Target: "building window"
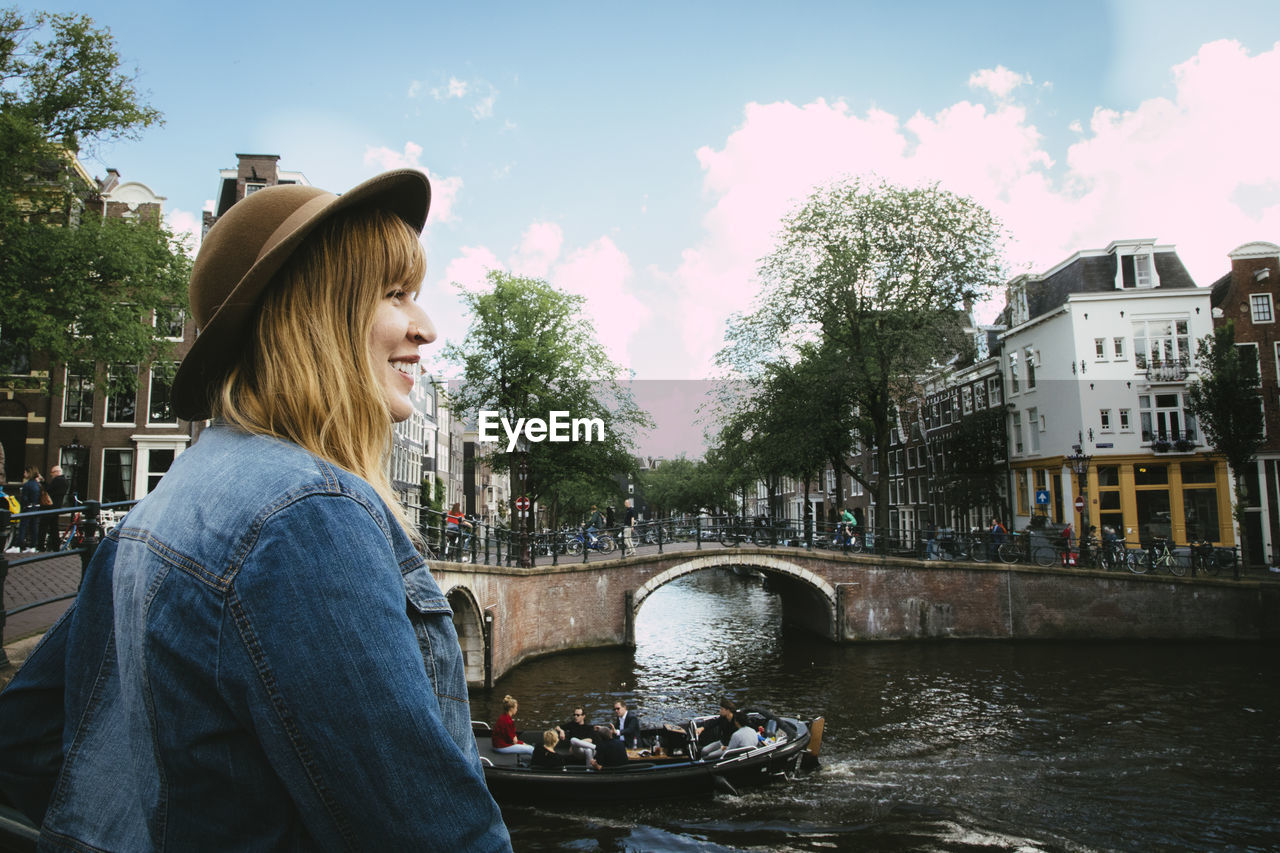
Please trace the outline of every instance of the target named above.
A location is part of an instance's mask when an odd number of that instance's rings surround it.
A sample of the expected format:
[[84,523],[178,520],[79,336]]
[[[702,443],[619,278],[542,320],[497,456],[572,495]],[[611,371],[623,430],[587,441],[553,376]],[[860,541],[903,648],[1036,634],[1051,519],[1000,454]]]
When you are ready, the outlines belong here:
[[136,421],[137,371],[135,365],[111,365],[107,370],[108,391],[105,422],[110,425],[134,425]]
[[1042,428],[1040,422],[1037,409],[1033,408],[1027,410],[1027,423],[1029,439],[1029,448],[1032,453],[1038,453],[1040,450],[1040,441],[1039,434]]
[[[1002,404],[1002,388],[1001,379],[998,375],[988,378],[987,383],[988,397],[990,406],[994,407]],[[1280,345],[1278,345],[1277,353],[1278,375],[1280,375]]]
[[1035,373],[1036,359],[1034,351],[1029,346],[1025,350],[1025,354],[1027,381],[1027,389],[1030,390],[1036,388],[1036,378]]
[[178,364],[174,363],[170,365],[153,365],[150,371],[149,423],[156,424],[170,424],[178,422],[172,406],[172,380]]
[[1113,340],[1113,347],[1114,359],[1119,360],[1123,360],[1126,358],[1125,351],[1125,337],[1115,337]]
[[184,310],[178,307],[169,306],[157,308],[154,315],[154,324],[157,330],[158,336],[173,340],[180,340],[184,337],[185,314]]
[[1101,361],[1106,359],[1106,338],[1095,338],[1095,348],[1096,360]]
[[1261,380],[1261,372],[1259,346],[1256,342],[1236,343],[1243,371],[1252,371],[1253,385],[1259,385]]
[[155,489],[163,475],[168,471],[175,457],[175,451],[171,449],[152,449],[148,454],[147,492],[148,494]]
[[1020,389],[1020,382],[1018,372],[1018,356],[1016,352],[1011,352],[1008,358],[1009,370],[1011,389],[1011,393],[1018,393]]
[[1262,293],[1260,294],[1252,294],[1250,297],[1250,306],[1253,323],[1272,323],[1274,319],[1271,293]]
[[1177,393],[1139,394],[1139,403],[1142,438],[1143,442],[1162,441],[1174,441],[1181,437],[1194,441],[1197,437],[1194,416],[1190,413],[1189,405],[1184,406],[1184,396]]
[[78,423],[91,424],[94,401],[94,392],[93,387],[94,373],[92,364],[67,365],[63,419],[64,423]]
[[1121,288],[1150,288],[1154,286],[1150,254],[1142,254],[1120,255],[1121,279]]
[[132,500],[132,492],[134,461],[134,451],[130,449],[105,449],[103,455],[103,472],[101,490],[101,501],[105,503]]
[[264,182],[246,182],[245,187],[245,195],[246,199],[250,195],[258,191],[266,188],[267,184]]
[[1135,343],[1135,363],[1138,368],[1145,368],[1176,363],[1190,364],[1192,357],[1187,319],[1161,320],[1139,321],[1133,324]]
[[1014,445],[1014,453],[1019,455],[1023,453],[1023,444],[1022,421],[1021,413],[1016,411],[1012,413],[1012,424],[1011,429]]
[[1018,515],[1026,516],[1030,515],[1030,506],[1025,471],[1016,471],[1015,474],[1016,498]]
[[974,404],[975,410],[980,410],[986,408],[986,387],[981,381],[973,385]]
[[1122,432],[1126,432],[1131,431],[1131,422],[1130,409],[1120,409],[1118,413],[1119,417],[1119,427]]
[[1102,409],[1100,412],[1100,426],[1102,431],[1107,432],[1111,431],[1111,410],[1107,409]]
[[961,391],[962,409],[964,414],[970,414],[973,410],[973,397],[972,390],[969,386],[965,386]]

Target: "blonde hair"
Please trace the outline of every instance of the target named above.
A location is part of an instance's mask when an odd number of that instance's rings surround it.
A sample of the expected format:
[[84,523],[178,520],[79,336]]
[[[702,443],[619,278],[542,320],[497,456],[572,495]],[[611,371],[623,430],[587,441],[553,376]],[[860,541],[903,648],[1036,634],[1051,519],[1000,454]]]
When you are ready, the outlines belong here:
[[385,502],[411,539],[418,539],[392,491],[387,471],[393,420],[370,356],[369,341],[376,307],[391,287],[416,295],[425,274],[425,257],[414,230],[393,214],[368,209],[334,217],[306,239],[274,277],[261,300],[247,347],[225,378],[213,402],[213,415],[246,431],[285,439],[365,479]]
[[502,703],[504,712],[509,713],[518,706],[518,701],[509,694],[504,696]]
[[544,746],[550,749],[554,749],[559,740],[559,736],[554,729],[544,730],[543,741]]

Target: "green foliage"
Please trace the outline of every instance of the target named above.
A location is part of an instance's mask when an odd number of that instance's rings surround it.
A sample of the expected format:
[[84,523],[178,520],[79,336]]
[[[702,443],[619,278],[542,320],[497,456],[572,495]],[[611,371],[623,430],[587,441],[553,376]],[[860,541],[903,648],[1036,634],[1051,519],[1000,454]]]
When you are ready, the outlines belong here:
[[166,357],[173,347],[150,322],[155,309],[186,309],[190,260],[177,239],[167,231],[154,225],[93,217],[74,229],[21,221],[6,229],[7,238],[0,247],[0,291],[10,295],[0,302],[0,365],[21,363],[29,353],[44,353],[53,362],[99,362],[138,365]]
[[186,284],[191,267],[183,246],[170,233],[155,225],[131,224],[85,213],[78,224],[72,212],[98,189],[77,167],[76,156],[82,145],[135,136],[161,119],[158,111],[142,102],[135,76],[122,72],[113,37],[84,15],[35,13],[0,9],[0,293],[0,373],[31,365],[31,355],[42,354],[54,363],[72,361],[138,365],[165,357],[173,345],[157,337],[150,318],[154,309],[186,309]]
[[703,510],[732,512],[736,510],[724,470],[713,461],[693,460],[682,456],[664,462],[642,473],[640,483],[645,499],[656,516],[660,517],[674,513],[697,513]]
[[1190,405],[1210,446],[1225,457],[1235,476],[1236,500],[1234,514],[1239,525],[1241,554],[1247,556],[1245,515],[1249,502],[1245,472],[1255,458],[1264,440],[1264,419],[1257,360],[1247,356],[1235,344],[1234,323],[1229,320],[1198,342],[1197,356],[1200,379],[1187,385]]
[[100,141],[136,137],[142,129],[161,122],[160,112],[142,102],[135,75],[124,73],[114,41],[108,29],[98,28],[89,17],[78,14],[25,13],[15,8],[0,10],[0,149],[0,220],[12,219],[19,201],[40,207],[39,198],[56,207],[66,200],[54,194],[32,193],[33,184],[55,184],[70,192],[70,177],[65,167],[66,152],[73,154]]
[[1264,439],[1264,426],[1257,361],[1245,356],[1235,344],[1234,323],[1228,321],[1216,329],[1212,337],[1207,336],[1199,342],[1197,356],[1201,380],[1189,384],[1188,389],[1192,409],[1210,446],[1223,455],[1237,474],[1254,459]]
[[[756,384],[752,405],[765,413],[738,410],[743,422],[728,426],[759,446],[754,455],[799,476],[819,470],[815,460],[846,459],[857,438],[878,450],[880,470],[887,470],[889,440],[899,403],[918,394],[917,377],[933,368],[939,353],[966,347],[964,303],[1003,280],[999,248],[1002,233],[992,214],[974,202],[932,186],[914,189],[846,180],[816,190],[798,210],[785,219],[777,247],[759,268],[763,286],[757,310],[731,319],[727,345],[718,356],[719,363]],[[888,519],[888,478],[869,483],[861,471],[845,466],[850,474],[875,490],[879,519]]]
[[[462,368],[464,377],[449,402],[454,410],[475,418],[480,410],[494,411],[514,425],[520,417],[549,419],[550,411],[567,411],[570,418],[599,418],[604,424],[604,441],[544,442],[531,444],[528,454],[525,494],[552,505],[553,522],[561,506],[577,507],[586,496],[617,498],[616,475],[635,473],[635,461],[631,449],[636,431],[651,424],[617,380],[623,371],[609,359],[582,311],[584,298],[562,292],[546,282],[496,271],[489,273],[489,289],[479,292],[458,289],[473,318],[464,342],[445,346],[445,357]],[[518,453],[508,453],[504,435],[489,460],[495,471],[511,471],[513,492],[520,493]]]

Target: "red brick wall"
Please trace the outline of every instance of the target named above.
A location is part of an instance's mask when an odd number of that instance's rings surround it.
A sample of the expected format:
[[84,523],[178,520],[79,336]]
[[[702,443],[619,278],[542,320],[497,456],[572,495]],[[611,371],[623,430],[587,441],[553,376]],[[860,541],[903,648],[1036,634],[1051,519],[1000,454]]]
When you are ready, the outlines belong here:
[[[805,586],[803,599],[783,612],[808,616],[816,633],[829,636],[833,621],[842,641],[879,641],[933,639],[1256,639],[1280,637],[1280,589],[1252,582],[1193,580],[989,564],[942,564],[860,556],[813,557],[769,548],[758,553],[776,573],[780,564],[811,575],[835,590],[834,609],[810,580],[796,576],[778,585],[784,597]],[[703,551],[670,553],[626,561],[604,561],[525,570],[478,566],[463,572],[438,563],[435,574],[446,593],[457,586],[469,590],[483,611],[493,615],[490,656],[494,680],[529,657],[573,649],[627,644],[629,627],[628,596],[657,574],[693,559],[735,559],[747,564],[754,552]]]

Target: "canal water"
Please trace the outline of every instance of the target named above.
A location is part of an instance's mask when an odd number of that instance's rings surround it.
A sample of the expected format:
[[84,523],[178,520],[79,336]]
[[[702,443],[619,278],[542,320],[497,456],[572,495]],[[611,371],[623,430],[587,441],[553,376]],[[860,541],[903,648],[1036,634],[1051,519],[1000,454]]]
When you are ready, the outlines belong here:
[[1280,647],[1265,644],[940,642],[837,646],[782,625],[780,601],[758,581],[719,568],[687,576],[659,590],[645,601],[637,619],[637,648],[560,654],[521,665],[491,689],[472,692],[473,716],[494,720],[507,693],[521,702],[516,725],[530,735],[569,717],[573,704],[584,705],[591,720],[606,721],[614,699],[624,699],[648,721],[684,722],[693,714],[714,713],[720,695],[801,718],[826,717],[821,767],[816,773],[743,794],[688,802],[620,803],[610,807],[506,808],[516,851],[905,851],[1280,850]]

